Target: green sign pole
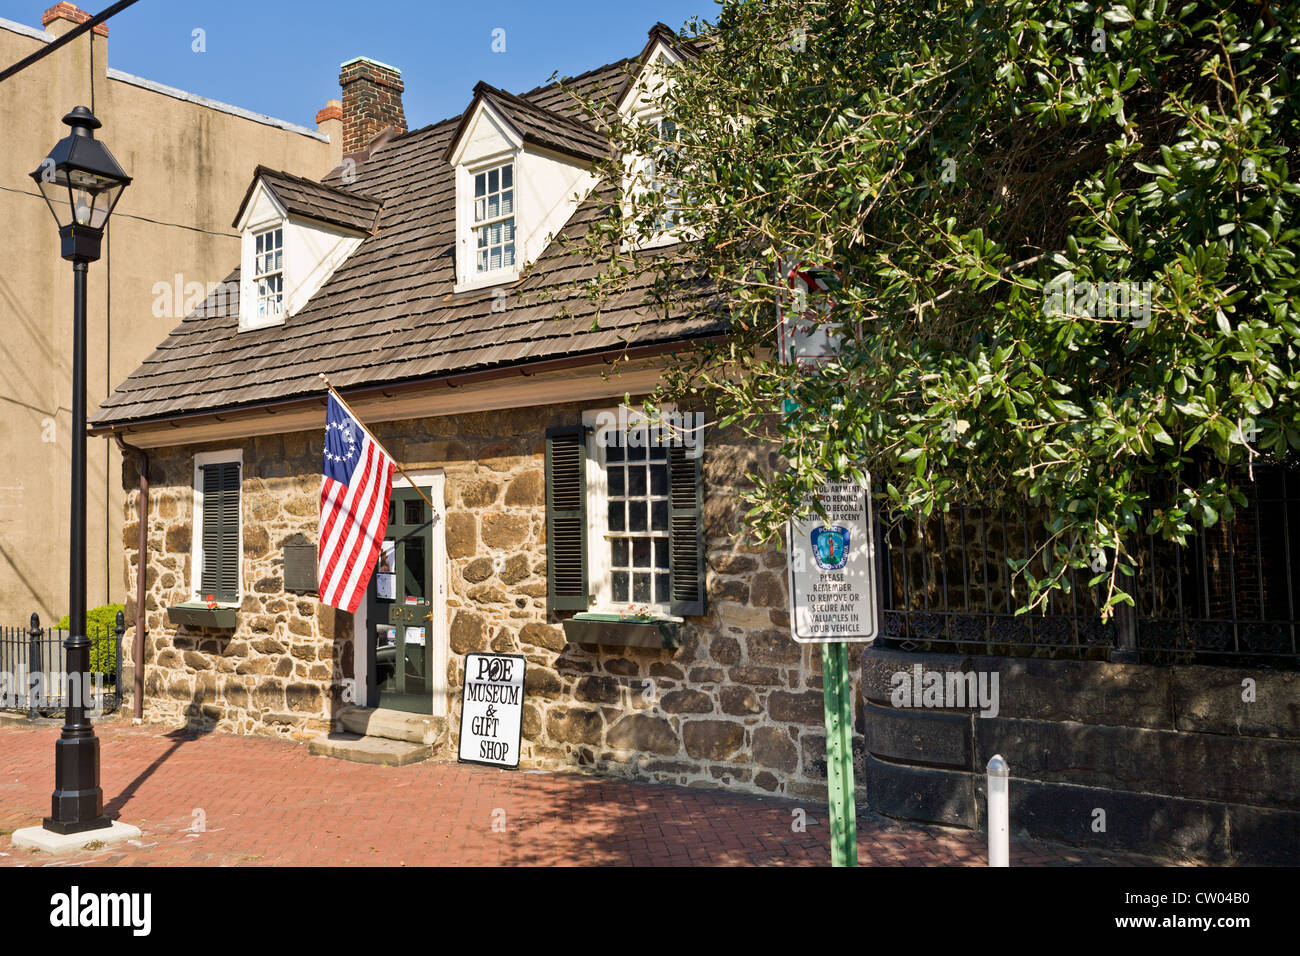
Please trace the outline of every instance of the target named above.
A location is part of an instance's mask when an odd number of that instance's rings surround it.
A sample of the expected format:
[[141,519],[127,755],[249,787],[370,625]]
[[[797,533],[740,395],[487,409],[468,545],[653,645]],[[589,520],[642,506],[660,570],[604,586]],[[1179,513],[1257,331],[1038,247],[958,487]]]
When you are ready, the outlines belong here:
[[[856,807],[855,803],[852,746],[852,711],[847,646],[843,641],[821,643],[829,807],[832,866],[857,867]],[[781,352],[786,361],[794,361],[796,349],[782,337]],[[799,407],[788,398],[782,405],[787,416]],[[785,330],[785,316],[783,310],[781,327]],[[792,549],[795,545],[792,540],[787,542]],[[794,579],[791,575],[792,599]]]
[[857,844],[852,743],[852,716],[847,644],[843,642],[822,643],[822,669],[823,681],[832,866],[857,866]]

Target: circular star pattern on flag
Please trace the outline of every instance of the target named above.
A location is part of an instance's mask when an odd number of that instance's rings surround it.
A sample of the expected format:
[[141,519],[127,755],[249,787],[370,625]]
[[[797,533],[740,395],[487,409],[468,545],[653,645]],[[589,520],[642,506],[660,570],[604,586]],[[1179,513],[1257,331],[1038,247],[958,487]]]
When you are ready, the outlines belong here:
[[[342,464],[355,462],[358,452],[355,437],[355,432],[350,421],[332,421],[327,424],[326,445],[324,456],[326,460]],[[341,440],[346,443],[346,452],[341,455],[332,453],[329,449],[329,432],[333,428],[340,433]]]

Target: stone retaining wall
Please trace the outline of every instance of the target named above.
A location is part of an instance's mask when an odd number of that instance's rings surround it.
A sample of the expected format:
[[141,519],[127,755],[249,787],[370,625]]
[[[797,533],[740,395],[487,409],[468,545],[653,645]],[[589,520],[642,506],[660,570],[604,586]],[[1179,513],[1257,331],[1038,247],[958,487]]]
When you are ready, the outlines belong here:
[[[865,781],[869,808],[893,817],[967,827],[986,826],[985,767],[993,754],[1001,754],[1010,766],[1011,838],[1046,839],[1095,849],[1128,850],[1227,863],[1297,864],[1300,844],[1300,674],[1262,669],[1148,665],[909,652],[872,647],[861,656],[867,751]],[[997,675],[996,715],[981,716],[974,707],[914,706],[896,692],[918,665],[924,673],[985,675],[987,687]]]
[[[462,655],[481,650],[523,654],[529,662],[523,722],[522,767],[553,769],[583,768],[630,778],[685,784],[734,786],[739,789],[825,799],[825,754],[819,649],[796,645],[789,636],[785,562],[779,543],[761,545],[744,534],[737,495],[756,470],[776,465],[772,451],[744,437],[709,431],[704,460],[708,613],[683,625],[681,647],[671,650],[566,645],[559,620],[546,612],[544,477],[544,433],[549,426],[575,424],[584,405],[567,405],[382,423],[373,430],[408,470],[446,469],[447,524],[452,754],[457,743]],[[283,544],[297,534],[316,540],[322,436],[315,431],[152,452],[147,589],[146,716],[233,732],[309,737],[329,727],[355,654],[351,616],[283,591]],[[197,630],[168,624],[165,607],[189,599],[193,456],[196,451],[243,447],[244,595],[234,631]],[[127,592],[134,595],[137,479],[131,461],[124,468],[127,525],[123,531]],[[128,673],[132,639],[124,640]]]

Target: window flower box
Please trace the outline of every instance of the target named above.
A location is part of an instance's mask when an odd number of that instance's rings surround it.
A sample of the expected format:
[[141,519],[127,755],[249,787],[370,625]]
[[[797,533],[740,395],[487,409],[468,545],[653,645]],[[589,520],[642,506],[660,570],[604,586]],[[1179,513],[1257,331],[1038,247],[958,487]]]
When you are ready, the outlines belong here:
[[171,624],[179,626],[235,629],[237,608],[233,607],[216,606],[202,602],[187,602],[168,607],[168,619]]
[[661,618],[631,618],[614,614],[580,613],[562,623],[566,639],[569,643],[676,649],[680,645],[679,621]]

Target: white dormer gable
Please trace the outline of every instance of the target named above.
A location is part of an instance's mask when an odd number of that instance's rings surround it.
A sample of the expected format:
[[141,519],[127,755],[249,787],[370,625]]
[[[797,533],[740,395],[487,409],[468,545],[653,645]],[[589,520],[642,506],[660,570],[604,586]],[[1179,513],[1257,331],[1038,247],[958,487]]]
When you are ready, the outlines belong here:
[[283,325],[286,319],[300,311],[336,270],[360,245],[368,233],[290,213],[260,177],[254,184],[234,225],[241,237],[240,303],[239,326],[240,331]]
[[661,113],[660,102],[663,94],[671,85],[671,79],[664,74],[664,63],[675,65],[681,62],[681,57],[661,38],[656,38],[650,50],[643,59],[643,63],[636,77],[621,97],[618,108],[620,115],[625,121]]
[[[590,159],[572,156],[530,140],[518,123],[512,122],[508,110],[538,109],[480,83],[471,108],[446,156],[454,168],[456,188],[456,270],[455,293],[516,282],[523,268],[538,259],[598,182]],[[559,117],[550,117],[553,122],[564,123]],[[543,122],[549,115],[538,111]]]
[[523,137],[487,99],[478,99],[472,109],[470,117],[457,141],[449,158],[451,164],[458,167],[468,163],[476,166],[495,158],[515,154],[523,145]]

